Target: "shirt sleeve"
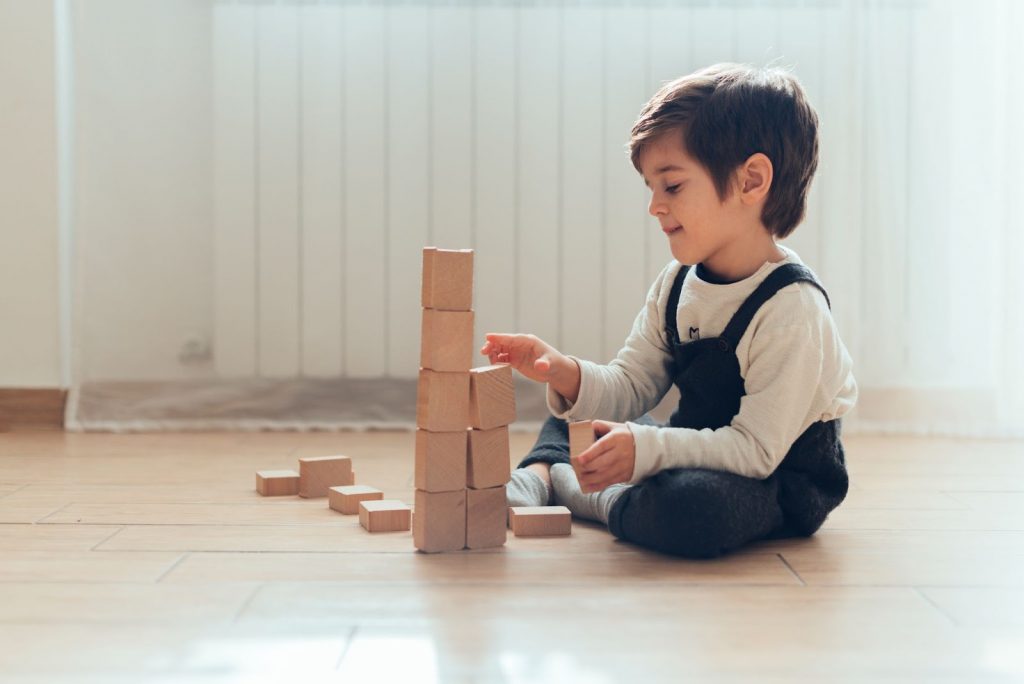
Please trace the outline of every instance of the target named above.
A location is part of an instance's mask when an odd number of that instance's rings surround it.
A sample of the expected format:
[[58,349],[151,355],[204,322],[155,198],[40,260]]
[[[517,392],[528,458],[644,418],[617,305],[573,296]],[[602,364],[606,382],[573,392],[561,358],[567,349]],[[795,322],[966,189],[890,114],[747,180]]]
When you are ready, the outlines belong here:
[[690,429],[627,424],[634,436],[636,459],[632,484],[665,469],[681,467],[705,468],[730,472],[750,478],[764,479],[773,473],[803,429],[822,375],[823,357],[820,321],[811,320],[756,331],[750,343],[748,370],[744,379],[746,394],[741,400],[739,411],[730,424],[718,429]]
[[657,406],[670,387],[672,357],[664,332],[662,321],[667,294],[680,267],[676,261],[667,266],[649,290],[645,304],[637,316],[630,333],[623,347],[609,364],[603,365],[572,357],[580,365],[581,383],[576,402],[572,403],[549,387],[547,397],[549,410],[557,417],[572,421],[594,419],[622,422],[638,418]]

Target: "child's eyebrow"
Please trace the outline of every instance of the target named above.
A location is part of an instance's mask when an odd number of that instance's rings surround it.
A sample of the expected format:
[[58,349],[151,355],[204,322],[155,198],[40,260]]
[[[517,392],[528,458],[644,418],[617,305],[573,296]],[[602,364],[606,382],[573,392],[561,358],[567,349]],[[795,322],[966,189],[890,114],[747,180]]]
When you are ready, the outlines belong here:
[[[654,175],[656,176],[660,175],[669,171],[682,171],[686,168],[673,164],[669,164],[661,167],[656,170]],[[647,187],[651,187],[649,182],[645,177],[644,182]]]

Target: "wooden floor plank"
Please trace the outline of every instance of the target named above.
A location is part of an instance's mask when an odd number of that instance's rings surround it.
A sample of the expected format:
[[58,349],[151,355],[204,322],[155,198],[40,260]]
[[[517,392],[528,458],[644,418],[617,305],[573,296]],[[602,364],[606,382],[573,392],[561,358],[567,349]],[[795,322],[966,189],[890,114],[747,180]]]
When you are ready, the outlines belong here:
[[469,582],[502,585],[508,583],[577,585],[582,584],[606,584],[610,575],[623,577],[634,583],[797,585],[798,581],[775,554],[748,554],[742,557],[706,561],[664,560],[648,552],[636,551],[608,556],[588,556],[585,563],[573,554],[515,552],[504,547],[469,553],[424,554],[411,549],[399,561],[395,554],[379,553],[350,554],[266,553],[192,553],[163,579],[168,582],[255,581],[328,581],[342,578],[362,582]]
[[116,533],[120,528],[116,526],[41,525],[22,524],[0,524],[0,552],[25,550],[38,551],[48,550],[63,551],[88,551]]
[[85,551],[22,551],[5,551],[0,568],[0,582],[154,582],[171,569],[181,558],[181,554],[170,552],[117,552],[101,553]]

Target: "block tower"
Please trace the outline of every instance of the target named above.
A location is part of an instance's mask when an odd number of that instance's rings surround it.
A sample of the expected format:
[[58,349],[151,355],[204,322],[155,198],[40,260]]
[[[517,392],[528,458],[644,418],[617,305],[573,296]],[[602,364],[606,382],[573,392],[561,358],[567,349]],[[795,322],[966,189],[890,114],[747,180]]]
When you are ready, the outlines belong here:
[[423,251],[421,353],[418,387],[413,534],[415,547],[426,553],[502,546],[506,540],[507,505],[505,488],[510,476],[508,427],[516,418],[511,367],[504,364],[471,369],[474,348],[473,275],[473,250],[445,250],[429,247]]

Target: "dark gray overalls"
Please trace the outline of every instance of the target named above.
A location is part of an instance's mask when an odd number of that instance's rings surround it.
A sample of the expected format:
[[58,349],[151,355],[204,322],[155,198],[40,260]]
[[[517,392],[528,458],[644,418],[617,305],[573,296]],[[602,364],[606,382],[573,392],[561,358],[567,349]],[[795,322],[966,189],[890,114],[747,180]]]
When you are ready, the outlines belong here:
[[[699,468],[664,469],[625,491],[612,508],[608,527],[617,537],[659,551],[694,558],[714,557],[757,539],[813,535],[831,511],[840,504],[847,493],[848,481],[840,435],[840,420],[814,423],[798,437],[775,472],[763,481],[722,471]],[[667,427],[701,429],[727,427],[738,412],[745,389],[735,349],[759,307],[781,289],[802,280],[810,283],[827,295],[808,268],[788,263],[774,270],[741,305],[719,337],[682,342],[678,335],[676,314],[680,293],[688,268],[684,266],[676,277],[667,303],[665,323],[672,349],[674,382],[682,395]],[[566,421],[549,416],[532,450],[518,467],[537,462],[568,462],[568,431]],[[648,415],[636,423],[655,424]]]

